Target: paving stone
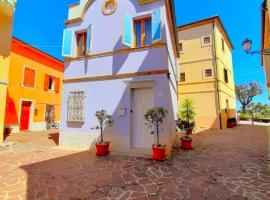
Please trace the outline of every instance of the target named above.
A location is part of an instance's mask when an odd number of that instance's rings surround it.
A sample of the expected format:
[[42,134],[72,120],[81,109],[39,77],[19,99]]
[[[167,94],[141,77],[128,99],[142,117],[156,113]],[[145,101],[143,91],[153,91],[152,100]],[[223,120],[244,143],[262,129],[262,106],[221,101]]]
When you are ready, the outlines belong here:
[[[193,135],[193,141],[194,151],[184,151],[178,148],[174,149],[171,156],[164,162],[155,162],[148,158],[111,154],[106,157],[96,157],[94,153],[86,152],[63,151],[56,149],[48,139],[48,133],[31,134],[26,137],[21,135],[14,137],[14,145],[7,147],[1,152],[0,173],[0,199],[65,199],[96,199],[105,200],[148,199],[152,200],[175,199],[228,199],[232,200],[263,199],[270,199],[270,176],[268,156],[270,152],[270,132],[268,127],[250,126],[244,125],[232,130],[228,129],[215,131],[209,130]],[[256,133],[256,140],[253,139]]]

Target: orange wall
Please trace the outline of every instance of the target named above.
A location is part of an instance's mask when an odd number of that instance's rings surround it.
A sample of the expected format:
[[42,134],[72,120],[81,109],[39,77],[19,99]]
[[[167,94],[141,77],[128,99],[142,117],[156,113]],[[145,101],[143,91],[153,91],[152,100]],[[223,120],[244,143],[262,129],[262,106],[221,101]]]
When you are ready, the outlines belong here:
[[[56,120],[59,121],[60,119],[60,115],[61,93],[62,89],[63,69],[64,68],[63,63],[56,59],[55,59],[40,51],[31,47],[24,43],[18,40],[13,38],[10,65],[9,78],[9,82],[7,98],[7,106],[5,120],[5,125],[18,125],[20,120],[20,114],[21,100],[30,100],[34,102],[34,110],[37,110],[30,121],[35,122],[45,122],[45,115],[46,105],[55,105],[55,110]],[[45,75],[51,75],[55,77],[60,79],[60,87],[58,93],[51,91],[44,91],[44,83]],[[33,88],[26,87],[23,85],[24,77],[24,70],[25,66],[35,70],[35,87]]]

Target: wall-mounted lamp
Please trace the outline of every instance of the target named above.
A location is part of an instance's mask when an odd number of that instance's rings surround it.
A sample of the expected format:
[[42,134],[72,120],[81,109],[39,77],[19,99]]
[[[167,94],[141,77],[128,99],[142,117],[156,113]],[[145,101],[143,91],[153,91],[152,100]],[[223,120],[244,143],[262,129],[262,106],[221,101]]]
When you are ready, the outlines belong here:
[[253,40],[245,39],[242,43],[243,50],[248,54],[252,55],[255,54],[270,55],[270,48],[266,49],[259,50],[257,51],[252,51],[251,53],[252,41]]

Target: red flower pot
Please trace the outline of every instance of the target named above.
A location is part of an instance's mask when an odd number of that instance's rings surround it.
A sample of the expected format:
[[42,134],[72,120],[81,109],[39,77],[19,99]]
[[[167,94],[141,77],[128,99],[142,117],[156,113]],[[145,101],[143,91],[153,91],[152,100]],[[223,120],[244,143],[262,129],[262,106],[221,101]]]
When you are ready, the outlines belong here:
[[111,143],[107,142],[105,143],[100,143],[102,144],[98,143],[96,145],[96,155],[99,156],[105,156],[109,154],[109,144]]
[[187,150],[193,149],[192,148],[192,139],[181,138],[181,148]]
[[166,148],[165,144],[164,146],[157,147],[156,145],[153,145],[152,148],[152,157],[154,160],[161,161],[165,160],[165,152]]

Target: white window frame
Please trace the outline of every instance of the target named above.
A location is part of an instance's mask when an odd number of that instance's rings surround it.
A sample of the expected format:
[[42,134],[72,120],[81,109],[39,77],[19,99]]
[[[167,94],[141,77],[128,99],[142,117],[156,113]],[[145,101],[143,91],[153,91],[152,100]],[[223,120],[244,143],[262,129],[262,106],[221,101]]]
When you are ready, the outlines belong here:
[[[205,47],[213,45],[212,44],[212,39],[211,35],[207,35],[202,37],[201,38],[201,43],[202,47]],[[206,44],[204,42],[205,38],[206,38],[209,37],[210,39],[210,43]]]
[[[203,79],[209,79],[213,78],[214,74],[213,76],[213,68],[209,67],[205,67],[207,68],[203,68]],[[206,70],[211,70],[212,71],[212,75],[210,76],[206,76]]]
[[67,121],[70,122],[84,122],[85,118],[85,113],[84,115],[85,107],[85,92],[83,91],[73,91],[69,92],[67,104]]

